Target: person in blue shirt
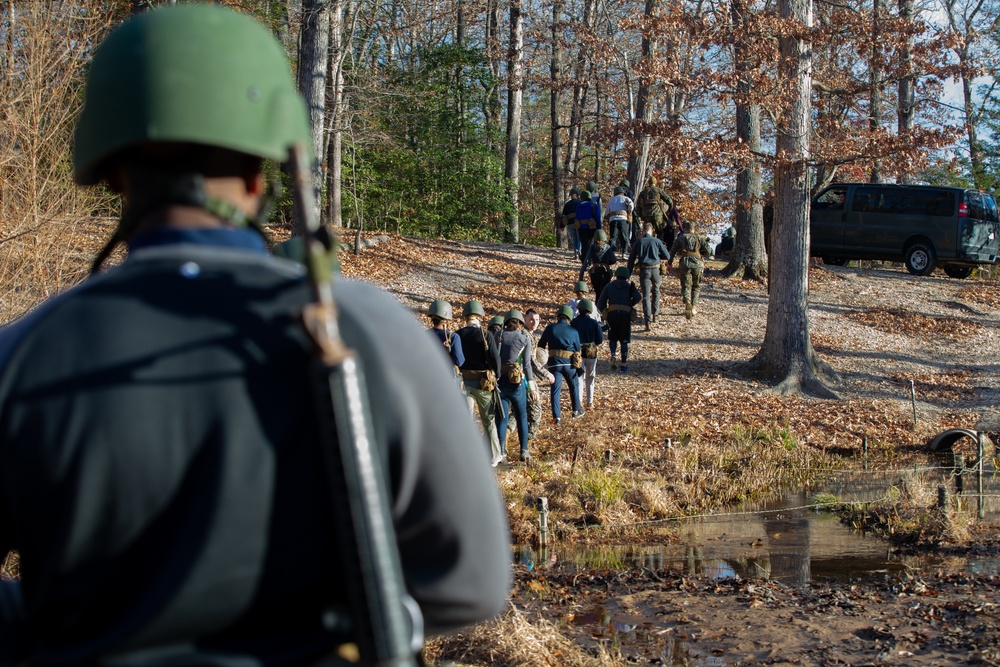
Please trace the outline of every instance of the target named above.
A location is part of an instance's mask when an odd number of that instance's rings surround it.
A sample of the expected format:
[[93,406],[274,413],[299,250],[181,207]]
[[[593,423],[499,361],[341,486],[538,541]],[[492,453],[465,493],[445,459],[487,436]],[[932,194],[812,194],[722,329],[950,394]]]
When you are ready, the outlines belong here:
[[561,424],[561,412],[560,399],[563,380],[568,384],[574,418],[583,416],[584,412],[581,405],[577,378],[581,367],[574,366],[571,361],[574,353],[580,353],[581,349],[579,333],[570,325],[573,316],[571,307],[563,305],[557,312],[557,321],[546,328],[539,342],[539,346],[549,350],[548,370],[555,376],[550,391],[550,397],[553,420],[556,425]]
[[638,263],[640,274],[645,330],[650,331],[650,324],[656,322],[660,307],[660,286],[662,281],[661,262],[667,267],[671,257],[670,252],[661,240],[654,235],[654,226],[648,222],[644,226],[644,237],[634,244],[627,263],[627,269],[631,272]]
[[604,341],[604,336],[600,323],[591,316],[595,309],[593,301],[585,298],[580,300],[578,304],[579,315],[571,321],[571,325],[579,334],[581,345],[582,366],[584,373],[581,384],[585,387],[586,404],[588,408],[594,404],[594,392],[596,376],[596,368],[600,346]]
[[583,280],[588,261],[588,253],[596,231],[602,228],[601,210],[600,203],[592,201],[590,191],[585,190],[580,193],[581,202],[577,205],[575,223],[582,248],[581,253],[581,265],[578,280]]

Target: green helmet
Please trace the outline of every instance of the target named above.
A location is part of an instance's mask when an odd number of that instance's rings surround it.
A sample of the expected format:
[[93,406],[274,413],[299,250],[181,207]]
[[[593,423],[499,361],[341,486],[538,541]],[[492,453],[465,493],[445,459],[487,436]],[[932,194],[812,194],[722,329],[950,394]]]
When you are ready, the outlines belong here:
[[504,317],[504,321],[516,320],[524,324],[524,319],[522,314],[519,310],[511,309],[506,314]]
[[574,290],[576,292],[588,292],[589,290],[586,281],[578,281],[575,283]]
[[498,315],[492,318],[487,326],[493,327],[491,326],[498,326],[502,327],[505,323],[504,316]]
[[624,188],[621,186],[616,186],[613,191],[614,196],[615,195],[619,195],[624,193]]
[[620,185],[626,188],[630,188],[630,181],[627,179],[623,179],[620,183]]
[[446,320],[451,320],[453,315],[451,305],[446,301],[440,299],[436,299],[431,303],[427,314],[432,317],[437,317]]
[[571,196],[574,195],[579,195],[580,193],[579,189],[575,187],[572,187],[569,192]]
[[630,277],[630,272],[626,266],[618,266],[615,271],[615,278],[622,278],[626,279]]
[[577,305],[578,311],[582,313],[594,313],[594,304],[592,300],[585,298],[579,301]]
[[597,230],[595,235],[595,239],[599,241],[608,241],[608,235],[604,229]]
[[597,190],[597,186],[596,182],[592,181],[588,181],[586,185],[587,190],[588,190],[592,193],[596,191]]
[[213,4],[184,4],[145,12],[131,19],[112,32],[95,53],[87,81],[85,104],[75,133],[74,178],[81,185],[92,185],[101,180],[108,160],[125,149],[149,143],[191,143],[221,148],[284,162],[292,145],[312,147],[306,105],[297,91],[283,49],[266,28],[252,18]]
[[481,303],[477,300],[470,300],[463,305],[463,317],[467,317],[474,315],[481,317],[485,317],[485,312]]
[[586,190],[583,190],[580,194],[580,199],[584,201],[588,201],[591,200],[591,195],[590,191]]
[[557,318],[563,317],[569,320],[573,320],[573,309],[568,305],[563,305],[558,309],[557,314]]

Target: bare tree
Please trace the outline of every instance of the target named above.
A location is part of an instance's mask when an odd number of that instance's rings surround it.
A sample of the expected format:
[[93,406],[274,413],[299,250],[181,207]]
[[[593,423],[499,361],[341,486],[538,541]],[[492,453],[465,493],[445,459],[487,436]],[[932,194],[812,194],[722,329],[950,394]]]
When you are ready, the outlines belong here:
[[[901,65],[903,72],[897,83],[897,135],[911,134],[915,126],[916,115],[914,109],[914,84],[915,76],[912,53],[914,44],[913,34],[907,34],[904,39],[900,54]],[[912,21],[915,15],[915,0],[898,0],[899,18],[908,21]],[[905,171],[897,174],[898,183],[907,183],[913,176]]]
[[[313,182],[316,189],[314,199],[314,214],[318,219],[321,213],[321,199],[323,180],[322,159],[324,155],[327,76],[328,68],[328,52],[330,41],[330,4],[324,0],[303,0],[298,71],[298,86],[306,101],[312,135],[312,149],[316,160],[314,168]],[[301,235],[305,232],[302,216],[295,216],[292,234]]]
[[812,0],[779,0],[779,13],[786,25],[779,39],[779,81],[788,86],[787,111],[777,119],[775,176],[776,190],[776,206],[774,228],[772,236],[770,292],[765,337],[760,351],[748,363],[748,368],[756,374],[779,380],[773,391],[782,395],[807,393],[826,398],[838,397],[825,383],[839,379],[832,368],[818,357],[810,341],[808,307],[809,198],[810,119],[812,80],[812,46],[807,34],[812,25]]
[[523,63],[524,33],[521,0],[510,0],[510,42],[508,68],[508,100],[505,163],[505,177],[509,183],[512,208],[510,224],[507,231],[509,240],[516,243],[519,239],[519,160],[523,91]]
[[563,52],[562,23],[565,4],[563,0],[554,0],[552,8],[550,75],[550,117],[552,184],[554,220],[556,232],[556,247],[569,248],[568,234],[564,229],[560,229],[562,206],[565,195],[565,188],[563,183],[562,156],[562,127],[560,121],[560,110],[562,83]]
[[752,51],[750,41],[754,38],[749,15],[750,10],[747,0],[731,0],[732,21],[736,37],[733,52],[733,61],[736,72],[736,100],[735,104],[737,141],[740,149],[736,178],[735,217],[736,237],[732,257],[722,273],[728,277],[738,276],[743,279],[762,281],[767,270],[767,263],[764,240],[760,153],[761,149],[761,131],[760,106],[750,101],[753,85],[750,69]]
[[638,154],[630,155],[627,172],[636,194],[642,189],[649,169],[649,159],[651,140],[648,128],[652,119],[653,103],[651,86],[653,82],[649,69],[655,56],[656,44],[652,22],[658,8],[658,0],[646,0],[641,42],[641,54],[635,116],[638,122],[640,139]]

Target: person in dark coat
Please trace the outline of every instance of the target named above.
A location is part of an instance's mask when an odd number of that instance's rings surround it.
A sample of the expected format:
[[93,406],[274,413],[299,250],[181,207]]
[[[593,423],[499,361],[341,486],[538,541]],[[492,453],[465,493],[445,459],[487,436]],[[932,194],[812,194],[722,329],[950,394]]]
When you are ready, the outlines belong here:
[[631,338],[631,328],[632,314],[635,306],[642,298],[637,288],[629,281],[630,273],[626,266],[619,266],[615,272],[615,278],[603,291],[596,305],[599,311],[603,312],[609,327],[608,336],[612,370],[617,367],[616,351],[621,343],[621,372],[628,372],[628,351]]
[[609,243],[606,231],[602,229],[597,232],[588,253],[587,265],[595,297],[599,297],[606,285],[612,280],[612,268],[618,261],[613,246]]
[[593,405],[596,376],[596,368],[600,347],[604,340],[604,335],[600,323],[591,316],[595,309],[593,300],[583,298],[578,305],[579,315],[571,321],[571,326],[578,332],[581,344],[582,368],[583,373],[580,377],[582,388],[586,390],[581,392],[581,396],[586,396],[586,404],[588,408]]
[[[314,286],[301,264],[270,255],[258,227],[266,210],[263,160],[281,161],[311,141],[306,104],[297,91],[282,45],[257,21],[218,4],[179,4],[138,14],[116,28],[94,52],[74,143],[73,174],[79,185],[104,184],[123,197],[123,215],[86,280],[0,330],[0,552],[19,551],[20,581],[0,580],[0,663],[7,665],[310,665],[329,661],[344,644],[359,642],[349,610],[348,578],[357,576],[344,555],[327,456],[348,445],[324,435],[326,421],[352,418],[317,402],[317,343],[302,322],[314,300]],[[330,285],[340,337],[365,380],[370,452],[382,462],[391,523],[377,534],[397,545],[406,596],[416,602],[412,616],[431,634],[450,632],[500,613],[510,588],[509,545],[505,511],[484,451],[468,445],[479,437],[438,344],[393,297],[368,284],[335,278]],[[101,264],[124,242],[128,251],[124,262],[102,271]]]
[[583,280],[588,259],[587,255],[596,231],[602,228],[601,208],[599,203],[592,201],[590,192],[584,189],[581,193],[581,202],[576,208],[576,219],[575,223],[582,247],[581,264],[578,280]]
[[557,321],[545,328],[538,345],[549,350],[548,370],[555,376],[550,391],[551,409],[554,423],[558,425],[561,421],[560,397],[563,380],[568,384],[573,413],[573,417],[582,417],[584,413],[580,402],[578,377],[578,367],[573,366],[571,359],[574,353],[580,354],[580,341],[579,334],[570,324],[572,317],[572,309],[568,306],[562,306],[557,312]]
[[660,285],[662,281],[661,264],[669,267],[670,253],[661,240],[654,236],[654,229],[651,223],[646,223],[644,227],[644,236],[635,244],[629,257],[627,266],[630,274],[634,267],[638,265],[640,273],[645,330],[650,331],[650,322],[655,322],[659,312],[660,300]]

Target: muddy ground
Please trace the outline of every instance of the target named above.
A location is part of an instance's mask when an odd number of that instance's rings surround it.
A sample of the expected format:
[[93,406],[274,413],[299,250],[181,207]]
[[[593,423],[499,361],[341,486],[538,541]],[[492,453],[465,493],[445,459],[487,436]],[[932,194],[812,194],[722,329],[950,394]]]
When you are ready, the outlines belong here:
[[[768,381],[743,376],[739,365],[758,351],[766,323],[767,293],[764,285],[720,279],[718,262],[710,263],[698,317],[685,321],[674,276],[665,278],[661,316],[650,333],[635,331],[630,374],[613,373],[603,353],[599,368],[597,403],[586,417],[558,427],[545,423],[532,447],[537,460],[534,468],[512,463],[498,471],[498,482],[508,502],[515,539],[531,540],[534,495],[548,493],[577,469],[577,457],[595,462],[610,448],[626,470],[654,470],[666,491],[656,503],[640,498],[601,508],[564,503],[553,520],[569,540],[579,525],[634,521],[732,502],[722,491],[735,469],[711,470],[716,484],[671,475],[670,462],[679,447],[712,446],[731,436],[733,425],[780,430],[792,448],[860,471],[862,441],[878,466],[903,466],[925,461],[927,440],[948,427],[1000,432],[1000,283],[982,279],[954,280],[939,272],[919,279],[892,265],[810,268],[810,319],[813,344],[842,378],[834,388],[844,400],[780,399],[767,395]],[[445,663],[488,665],[877,665],[1000,664],[1000,577],[962,569],[934,571],[906,568],[851,581],[822,581],[790,586],[765,579],[707,579],[654,568],[545,570],[515,565],[516,582],[506,617],[431,647],[431,655]],[[548,315],[569,298],[576,271],[569,253],[553,249],[393,238],[375,249],[345,259],[345,273],[381,284],[418,313],[434,298],[448,298],[456,307],[469,298],[481,299],[491,315],[512,308],[535,307]],[[933,538],[915,546],[885,545],[901,561],[906,550],[942,550],[964,560],[971,552],[996,557],[997,525],[969,519],[959,543]],[[596,532],[585,539],[619,541],[622,536]],[[675,451],[654,455],[670,437]]]

